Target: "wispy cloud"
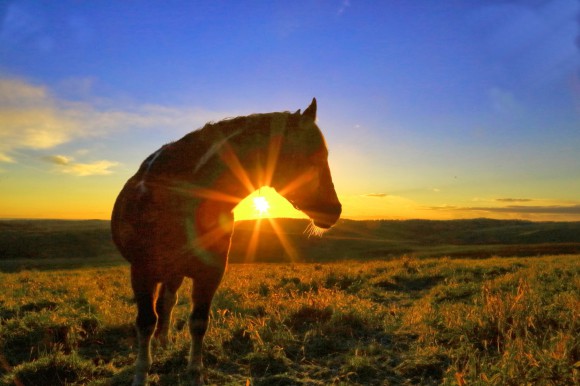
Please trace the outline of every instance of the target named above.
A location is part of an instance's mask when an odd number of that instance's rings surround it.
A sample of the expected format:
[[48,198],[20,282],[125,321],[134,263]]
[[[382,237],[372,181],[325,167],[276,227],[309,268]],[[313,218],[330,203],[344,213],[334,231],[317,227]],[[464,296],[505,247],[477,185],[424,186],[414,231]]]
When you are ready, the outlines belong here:
[[67,165],[62,171],[63,173],[70,174],[83,177],[85,176],[100,175],[107,175],[113,173],[111,168],[118,165],[118,162],[104,160],[100,160],[90,163],[72,163]]
[[381,198],[386,197],[389,195],[385,193],[369,193],[362,196],[366,197],[370,197]]
[[534,206],[514,205],[509,206],[496,208],[469,208],[473,210],[478,210],[499,213],[508,213],[531,214],[580,214],[580,205],[563,205],[541,206]]
[[425,209],[440,211],[451,211],[495,213],[510,214],[540,214],[563,215],[580,215],[580,204],[574,205],[548,205],[544,206],[520,205],[510,205],[502,207],[472,207],[450,206],[438,206],[426,207]]
[[445,204],[447,205],[431,206],[425,206],[421,208],[425,210],[442,211],[450,211],[461,210],[462,208],[457,206],[451,205],[449,205]]
[[350,0],[342,0],[340,7],[337,13],[338,15],[342,15],[346,10],[346,9],[350,7]]
[[118,165],[117,162],[105,160],[100,160],[88,163],[72,162],[74,161],[72,157],[61,155],[55,155],[51,156],[43,157],[44,160],[57,166],[57,171],[65,174],[69,174],[83,177],[97,175],[107,175],[113,173],[111,168]]
[[533,199],[525,198],[496,198],[495,201],[500,202],[510,203],[519,202],[529,202],[534,201]]
[[223,118],[223,114],[192,108],[184,108],[155,105],[139,105],[122,108],[108,106],[103,107],[84,102],[78,102],[63,100],[56,97],[46,87],[19,80],[0,78],[0,162],[17,162],[14,152],[20,149],[30,149],[34,150],[49,149],[78,139],[105,137],[111,133],[134,129],[175,130],[181,133],[201,126],[208,121]]
[[44,157],[44,160],[51,163],[58,165],[67,165],[73,160],[69,157],[61,155],[54,155],[52,156],[48,156]]
[[10,153],[14,150],[19,148],[42,149],[47,149],[61,144],[80,134],[78,128],[71,119],[67,110],[57,106],[44,87],[32,85],[18,80],[0,79],[0,161],[9,162],[16,162]]

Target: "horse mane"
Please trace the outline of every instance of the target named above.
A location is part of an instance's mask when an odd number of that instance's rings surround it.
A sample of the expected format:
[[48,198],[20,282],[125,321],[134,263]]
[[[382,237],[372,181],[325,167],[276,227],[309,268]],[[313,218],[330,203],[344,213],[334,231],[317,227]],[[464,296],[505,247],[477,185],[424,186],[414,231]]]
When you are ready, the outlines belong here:
[[184,141],[196,140],[203,139],[214,139],[216,135],[222,137],[228,137],[235,132],[251,130],[269,130],[271,119],[278,116],[286,121],[292,116],[292,112],[287,111],[281,112],[257,113],[244,116],[230,117],[224,119],[217,122],[210,121],[202,127],[187,134],[181,139]]
[[[272,120],[276,120],[285,125],[293,125],[292,120],[293,113],[286,111],[282,112],[259,113],[242,116],[226,118],[217,122],[210,121],[200,128],[190,132],[179,139],[167,143],[143,161],[139,170],[143,173],[149,173],[154,162],[155,166],[169,162],[181,166],[186,169],[198,163],[201,157],[212,152],[212,147],[230,138],[234,142],[247,143],[256,139],[256,133],[260,133],[260,138],[270,138],[272,127]],[[178,152],[167,153],[163,150],[177,146],[189,149],[188,153]],[[174,167],[172,170],[179,170]]]

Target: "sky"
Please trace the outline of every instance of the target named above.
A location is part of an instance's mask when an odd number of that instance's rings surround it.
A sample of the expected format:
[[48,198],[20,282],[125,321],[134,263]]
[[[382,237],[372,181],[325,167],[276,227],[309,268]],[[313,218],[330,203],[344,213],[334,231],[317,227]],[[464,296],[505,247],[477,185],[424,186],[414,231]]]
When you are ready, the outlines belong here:
[[[109,218],[116,195],[141,162],[156,149],[211,121],[253,113],[305,109],[316,96],[318,103],[318,123],[326,138],[334,184],[343,206],[344,219],[452,219],[481,217],[543,221],[580,221],[580,0],[393,1],[322,0],[272,1],[57,1],[4,0],[0,2],[0,218]],[[290,210],[275,209],[284,202],[270,196],[270,214],[293,215]],[[256,209],[246,200],[246,216]]]

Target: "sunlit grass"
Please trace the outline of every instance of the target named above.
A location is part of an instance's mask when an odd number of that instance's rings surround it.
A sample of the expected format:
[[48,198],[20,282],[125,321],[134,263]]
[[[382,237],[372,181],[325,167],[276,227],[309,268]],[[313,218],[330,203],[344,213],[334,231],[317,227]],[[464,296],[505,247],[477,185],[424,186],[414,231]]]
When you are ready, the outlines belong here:
[[[214,301],[206,344],[207,379],[210,384],[253,385],[276,384],[329,384],[362,385],[401,384],[579,384],[580,256],[470,260],[435,259],[421,260],[408,257],[391,261],[349,262],[325,264],[263,264],[230,266]],[[0,384],[61,384],[130,385],[135,355],[134,319],[135,315],[127,267],[0,274]],[[188,298],[192,283],[187,280],[180,290],[168,349],[155,348],[155,360],[151,374],[151,385],[178,384],[185,369],[189,334],[186,325],[191,306]]]

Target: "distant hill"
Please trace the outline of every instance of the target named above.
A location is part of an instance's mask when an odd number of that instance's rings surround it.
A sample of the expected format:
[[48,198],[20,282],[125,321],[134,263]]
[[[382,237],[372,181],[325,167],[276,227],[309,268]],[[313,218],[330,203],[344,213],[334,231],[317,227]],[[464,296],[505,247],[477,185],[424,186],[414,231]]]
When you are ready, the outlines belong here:
[[[289,242],[296,250],[295,254],[299,261],[326,261],[348,259],[367,259],[386,258],[409,254],[420,256],[480,257],[499,256],[531,256],[545,254],[580,253],[580,222],[536,222],[513,220],[474,219],[445,221],[425,220],[374,220],[358,221],[342,219],[321,238],[314,237],[308,238],[304,233],[309,220],[279,219],[277,221]],[[282,245],[268,221],[262,221],[260,228],[261,233],[257,250],[254,259],[261,261],[279,261],[281,255],[291,262],[292,258]],[[229,261],[236,262],[251,260],[253,256],[246,256],[255,221],[242,221],[237,223]]]
[[33,259],[80,257],[92,258],[108,254],[116,253],[116,248],[112,242],[109,221],[95,220],[1,220],[0,224],[0,259],[28,258]]
[[[275,219],[283,235],[279,237],[268,220],[262,220],[259,224],[260,235],[253,254],[250,245],[251,236],[256,225],[256,221],[241,221],[236,223],[230,258],[230,262],[275,261],[328,261],[348,259],[368,259],[387,258],[408,254],[420,256],[481,257],[494,256],[529,256],[545,254],[580,253],[580,222],[537,222],[482,219],[445,221],[413,220],[402,221],[390,220],[362,221],[342,220],[321,238],[308,236],[304,233],[309,221],[298,219]],[[109,221],[94,220],[78,221],[56,220],[2,220],[0,224],[0,259],[12,259],[91,258],[116,255],[117,251],[111,240]]]

